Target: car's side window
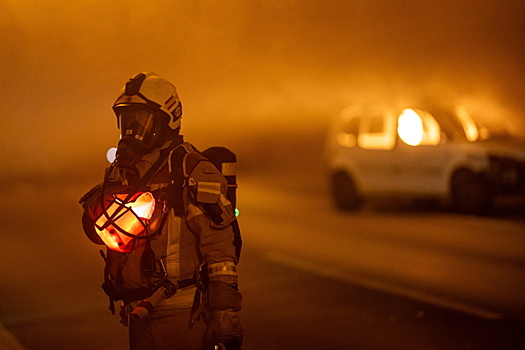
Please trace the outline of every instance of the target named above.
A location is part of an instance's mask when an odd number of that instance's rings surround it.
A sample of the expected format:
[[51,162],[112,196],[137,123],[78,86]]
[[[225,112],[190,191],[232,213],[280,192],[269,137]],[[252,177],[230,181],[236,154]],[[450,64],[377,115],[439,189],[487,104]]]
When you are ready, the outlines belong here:
[[343,122],[341,130],[337,137],[337,140],[340,145],[346,147],[354,147],[357,145],[357,141],[361,119],[360,117],[355,116]]
[[369,118],[363,120],[359,133],[358,139],[357,141],[359,146],[365,149],[382,150],[389,150],[394,148],[396,139],[395,138],[395,117],[391,114],[384,114],[380,115],[374,115]]

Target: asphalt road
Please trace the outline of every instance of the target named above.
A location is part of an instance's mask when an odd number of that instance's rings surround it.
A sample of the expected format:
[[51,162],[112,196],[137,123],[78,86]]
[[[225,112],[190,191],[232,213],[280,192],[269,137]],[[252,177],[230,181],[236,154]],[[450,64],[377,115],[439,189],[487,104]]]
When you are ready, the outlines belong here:
[[[244,297],[243,321],[246,333],[244,349],[525,349],[524,323],[516,318],[523,316],[525,283],[525,226],[519,214],[502,215],[492,218],[474,218],[457,216],[441,211],[396,204],[394,209],[369,208],[358,214],[342,215],[332,210],[321,186],[308,186],[308,182],[245,177],[240,183],[239,202],[244,248],[240,267],[241,287]],[[126,331],[106,309],[108,301],[100,288],[103,264],[97,249],[82,234],[79,220],[81,211],[77,203],[79,195],[90,187],[85,183],[43,183],[36,180],[7,184],[0,194],[1,238],[0,270],[2,275],[0,293],[0,320],[26,349],[126,349]]]

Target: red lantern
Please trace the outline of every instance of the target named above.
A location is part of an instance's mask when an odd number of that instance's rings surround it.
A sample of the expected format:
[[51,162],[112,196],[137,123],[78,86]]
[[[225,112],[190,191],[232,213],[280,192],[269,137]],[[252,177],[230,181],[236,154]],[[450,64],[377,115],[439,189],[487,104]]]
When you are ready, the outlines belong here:
[[150,192],[143,192],[136,195],[134,200],[129,201],[123,205],[122,202],[128,195],[124,194],[115,195],[114,200],[106,210],[107,216],[103,213],[98,219],[95,224],[95,230],[107,246],[112,250],[125,253],[131,251],[133,238],[123,233],[122,230],[133,236],[144,234],[149,219],[151,218],[155,208],[155,200],[153,196]]

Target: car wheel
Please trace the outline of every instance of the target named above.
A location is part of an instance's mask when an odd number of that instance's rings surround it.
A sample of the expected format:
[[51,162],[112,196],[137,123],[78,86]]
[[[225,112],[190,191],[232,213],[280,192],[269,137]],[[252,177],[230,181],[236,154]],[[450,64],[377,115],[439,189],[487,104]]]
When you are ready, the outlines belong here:
[[464,170],[455,174],[452,180],[451,191],[452,206],[455,211],[461,213],[473,215],[487,215],[491,212],[493,201],[493,195],[489,184],[487,180],[484,176],[476,174],[470,171]]
[[331,186],[332,196],[337,209],[347,212],[351,211],[355,211],[359,209],[362,203],[362,199],[356,187],[354,182],[350,176],[344,172],[340,171],[332,175],[331,182]]

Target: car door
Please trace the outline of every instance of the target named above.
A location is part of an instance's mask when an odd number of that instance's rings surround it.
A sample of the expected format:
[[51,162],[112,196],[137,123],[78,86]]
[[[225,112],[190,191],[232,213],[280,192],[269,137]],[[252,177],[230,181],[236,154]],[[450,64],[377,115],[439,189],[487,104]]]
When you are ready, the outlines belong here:
[[440,125],[430,113],[420,110],[410,109],[402,112],[398,118],[398,143],[396,149],[396,160],[395,171],[397,175],[397,186],[400,193],[421,196],[441,194],[446,190],[446,175],[447,163],[450,159],[450,148],[443,142]]
[[385,107],[369,107],[366,114],[366,117],[362,118],[357,139],[357,146],[353,156],[353,160],[358,174],[360,186],[362,191],[368,194],[382,193],[387,193],[395,191],[396,183],[396,179],[394,171],[394,161],[391,154],[394,148],[396,140],[395,121],[395,113],[391,110]]

